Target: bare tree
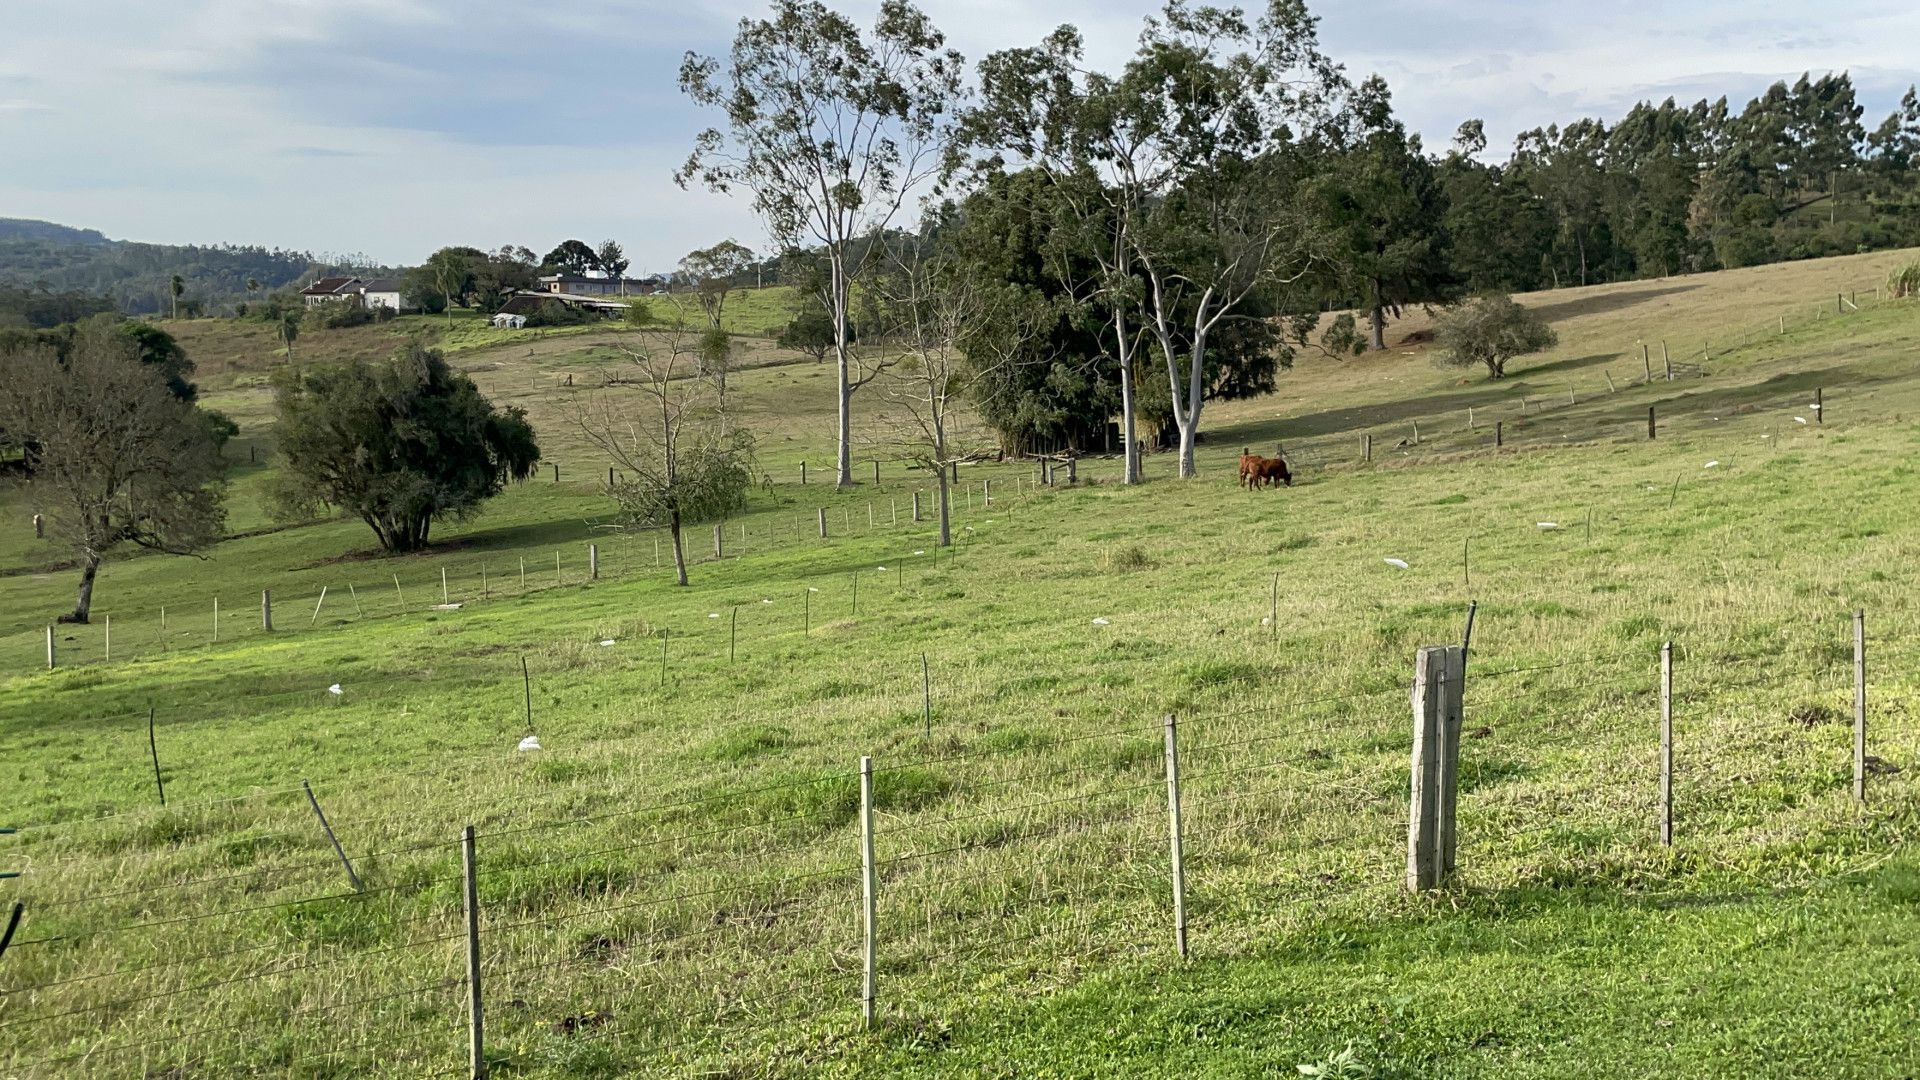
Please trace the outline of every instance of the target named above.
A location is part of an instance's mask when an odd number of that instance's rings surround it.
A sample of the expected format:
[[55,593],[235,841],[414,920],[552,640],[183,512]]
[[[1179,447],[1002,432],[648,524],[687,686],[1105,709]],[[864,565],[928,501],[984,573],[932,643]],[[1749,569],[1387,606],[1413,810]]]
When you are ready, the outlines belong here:
[[41,347],[0,357],[0,429],[27,436],[33,460],[32,499],[46,516],[51,535],[75,554],[81,574],[74,611],[59,617],[62,622],[88,623],[97,574],[108,553],[125,543],[170,554],[192,554],[218,541],[224,529],[222,463],[213,417],[174,396],[161,372],[141,362],[134,342],[105,326],[84,328],[64,359]]
[[833,325],[838,378],[837,483],[854,484],[851,462],[851,396],[878,375],[876,369],[857,375],[848,328],[854,283],[873,267],[873,246],[859,241],[883,234],[915,189],[945,168],[954,107],[963,99],[963,61],[923,13],[904,0],[883,0],[870,36],[817,0],[773,0],[770,18],[742,20],[727,61],[688,54],[680,71],[680,87],[698,104],[722,111],[728,132],[710,128],[699,136],[689,160],[675,175],[683,186],[696,181],[720,193],[743,185],[773,239],[786,252],[816,244],[827,265],[818,295]]
[[607,488],[631,524],[669,529],[678,585],[689,584],[682,526],[727,516],[742,507],[752,483],[754,441],[749,431],[728,425],[718,380],[700,373],[699,334],[674,324],[617,347],[629,364],[625,377],[608,382],[637,388],[639,401],[622,401],[613,386],[581,395],[575,402],[576,422],[589,441],[606,453],[620,475]]
[[885,387],[889,410],[883,418],[889,431],[884,443],[897,455],[930,471],[937,479],[938,546],[951,545],[951,467],[970,455],[961,445],[970,433],[971,412],[956,407],[980,380],[1021,355],[1038,330],[1011,287],[984,282],[940,258],[923,255],[925,245],[889,246],[883,271],[875,275],[870,290],[886,341],[902,350],[896,362],[887,367]]

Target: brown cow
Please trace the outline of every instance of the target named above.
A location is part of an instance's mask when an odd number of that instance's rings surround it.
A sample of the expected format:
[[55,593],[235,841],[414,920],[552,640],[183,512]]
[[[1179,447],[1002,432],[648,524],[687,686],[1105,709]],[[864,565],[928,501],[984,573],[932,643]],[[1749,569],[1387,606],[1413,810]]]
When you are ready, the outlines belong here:
[[1239,485],[1251,489],[1252,485],[1251,480],[1255,466],[1263,459],[1243,448],[1243,453],[1239,459],[1238,480]]
[[1248,466],[1247,479],[1249,490],[1262,485],[1273,486],[1276,482],[1291,487],[1291,474],[1283,458],[1278,457],[1268,458],[1256,456]]

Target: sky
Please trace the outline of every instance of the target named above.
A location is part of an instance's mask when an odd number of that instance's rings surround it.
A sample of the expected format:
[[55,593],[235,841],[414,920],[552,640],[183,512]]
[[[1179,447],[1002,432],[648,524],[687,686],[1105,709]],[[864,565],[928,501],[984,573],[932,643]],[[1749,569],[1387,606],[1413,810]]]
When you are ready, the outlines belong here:
[[[7,0],[0,43],[0,217],[43,218],[125,239],[170,243],[244,242],[408,264],[447,244],[522,244],[543,252],[565,238],[620,240],[639,273],[669,269],[684,252],[728,238],[763,249],[767,238],[744,199],[676,188],[671,176],[710,117],[682,97],[675,82],[683,53],[724,54],[739,18],[764,12],[764,0],[167,0],[86,0],[74,5]],[[1435,149],[1445,148],[1461,119],[1480,118],[1497,153],[1520,131],[1588,115],[1614,120],[1636,101],[1728,96],[1736,108],[1777,79],[1850,70],[1871,128],[1920,77],[1920,7],[1907,0],[1860,0],[1837,19],[1803,0],[1696,0],[1692,3],[1541,4],[1534,0],[1317,2],[1323,48],[1357,79],[1376,71],[1390,82],[1397,113]],[[1062,21],[1081,27],[1092,65],[1116,69],[1130,51],[1153,0],[921,0],[922,8],[968,58],[1034,42]],[[832,0],[865,23],[875,0]]]

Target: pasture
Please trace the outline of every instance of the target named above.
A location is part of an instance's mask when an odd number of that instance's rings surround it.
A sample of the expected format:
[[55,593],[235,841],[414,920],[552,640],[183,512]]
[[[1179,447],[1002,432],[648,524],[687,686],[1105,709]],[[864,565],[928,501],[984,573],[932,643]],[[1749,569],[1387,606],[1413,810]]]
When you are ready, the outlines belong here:
[[[1870,288],[1911,251],[1533,295],[1562,342],[1500,380],[1435,366],[1416,344],[1346,361],[1304,355],[1269,398],[1208,406],[1199,481],[1174,481],[1170,455],[1149,456],[1145,486],[1119,487],[1117,459],[1083,459],[1078,486],[1035,487],[1030,463],[964,465],[951,552],[907,508],[928,479],[899,465],[884,437],[859,452],[854,490],[831,487],[832,370],[745,336],[732,392],[769,480],[711,558],[710,527],[692,528],[692,586],[675,590],[648,534],[618,531],[569,401],[619,368],[619,331],[446,343],[493,399],[527,408],[553,463],[416,556],[377,559],[359,522],[273,523],[262,506],[271,467],[270,355],[213,323],[191,324],[205,400],[239,420],[230,539],[204,560],[130,557],[103,570],[94,626],[56,629],[57,668],[45,671],[45,625],[71,598],[57,552],[32,540],[24,492],[0,499],[0,757],[9,771],[0,867],[28,914],[0,964],[0,1072],[11,1076],[458,1075],[468,1054],[460,830],[475,826],[489,1061],[507,1076],[1282,1076],[1345,1052],[1377,1076],[1901,1076],[1915,1071],[1920,733],[1920,622],[1911,583],[1920,548],[1920,307],[1834,300]],[[1465,707],[1458,880],[1430,897],[1404,894],[1410,674],[1417,646],[1458,641],[1469,601],[1478,602]],[[862,1029],[859,758],[873,757],[879,975],[876,1025]],[[1163,742],[1165,715],[1179,718],[1191,959],[1173,954]],[[1675,843],[1661,846],[1656,821],[1659,647],[1675,642]],[[1851,799],[1852,610],[1868,613],[1871,776],[1866,806]],[[1295,486],[1249,493],[1233,483],[1240,448],[1281,445]],[[300,351],[378,354],[370,329],[301,338]],[[1704,371],[1643,384],[1642,341]],[[856,396],[856,432],[884,432],[888,405],[876,386]],[[309,781],[364,889],[351,888],[301,784]],[[260,629],[260,591],[274,593],[275,630]]]

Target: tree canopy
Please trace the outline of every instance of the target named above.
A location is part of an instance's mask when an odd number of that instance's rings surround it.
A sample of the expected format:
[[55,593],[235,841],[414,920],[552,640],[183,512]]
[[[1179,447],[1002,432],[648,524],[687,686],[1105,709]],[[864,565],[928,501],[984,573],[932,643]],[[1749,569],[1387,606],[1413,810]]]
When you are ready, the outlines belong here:
[[439,352],[414,342],[384,363],[356,363],[284,370],[275,382],[279,448],[283,463],[282,512],[295,513],[330,504],[363,519],[388,552],[414,551],[426,545],[434,522],[468,518],[509,481],[528,478],[541,457],[532,428],[520,408],[495,408],[466,376],[453,370]]
[[142,341],[109,321],[93,320],[79,328],[63,350],[45,342],[0,346],[0,429],[27,443],[33,469],[32,500],[48,519],[51,536],[74,553],[81,575],[75,607],[61,621],[88,622],[97,574],[108,553],[125,544],[173,554],[190,554],[217,542],[224,528],[221,444],[229,426],[177,395],[164,366],[142,354]]
[[1450,365],[1467,367],[1484,364],[1492,378],[1504,378],[1506,363],[1513,358],[1549,348],[1557,344],[1557,335],[1537,314],[1523,307],[1506,294],[1486,294],[1471,299],[1443,313],[1437,325],[1436,338],[1441,349],[1440,360]]

